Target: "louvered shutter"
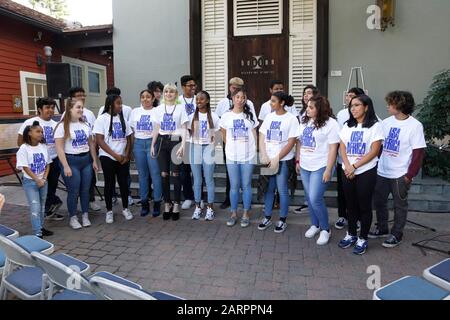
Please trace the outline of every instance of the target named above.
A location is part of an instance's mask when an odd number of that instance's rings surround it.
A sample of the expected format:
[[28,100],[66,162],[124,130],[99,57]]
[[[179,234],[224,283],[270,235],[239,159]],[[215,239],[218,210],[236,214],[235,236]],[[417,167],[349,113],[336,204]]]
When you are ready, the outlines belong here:
[[283,19],[283,9],[282,0],[233,0],[234,8],[233,7],[234,16],[234,35],[237,36],[257,35],[272,34],[278,34],[282,33]]
[[211,100],[211,106],[214,108],[220,100],[226,96],[228,91],[227,80],[228,76],[227,31],[227,0],[202,0],[202,58],[203,88],[210,94]]
[[290,0],[290,78],[290,86],[293,97],[294,96],[297,106],[301,104],[303,90],[306,85],[316,83],[316,63],[317,47],[316,43],[317,9],[317,4],[316,0]]

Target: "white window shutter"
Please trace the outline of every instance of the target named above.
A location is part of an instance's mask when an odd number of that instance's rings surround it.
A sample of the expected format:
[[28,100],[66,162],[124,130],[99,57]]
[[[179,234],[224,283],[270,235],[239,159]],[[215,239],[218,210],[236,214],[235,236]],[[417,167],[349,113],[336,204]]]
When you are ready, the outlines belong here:
[[282,33],[283,25],[283,0],[233,0],[234,8],[234,35],[237,36],[259,35],[270,34],[278,34]]
[[215,108],[218,102],[227,95],[228,89],[227,83],[228,73],[228,61],[227,22],[227,0],[202,0],[202,57],[203,89],[209,93],[211,98],[211,106]]
[[290,90],[295,99],[297,105],[301,105],[301,102],[303,90],[306,85],[316,83],[316,67],[317,45],[316,37],[317,23],[317,0],[290,0],[290,68]]

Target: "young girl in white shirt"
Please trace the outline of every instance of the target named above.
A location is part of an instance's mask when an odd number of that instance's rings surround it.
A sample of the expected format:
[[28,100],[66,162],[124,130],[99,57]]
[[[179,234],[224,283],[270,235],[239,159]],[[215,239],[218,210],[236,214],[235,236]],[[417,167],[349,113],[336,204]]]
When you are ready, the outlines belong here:
[[[165,204],[163,215],[163,220],[179,220],[180,214],[181,187],[180,170],[185,148],[187,129],[187,125],[189,121],[186,111],[183,105],[177,103],[178,99],[178,91],[176,86],[168,83],[164,88],[163,92],[164,98],[160,106],[155,109],[156,119],[151,150],[152,157],[157,158],[158,160],[162,178],[163,194]],[[173,176],[174,192],[174,202],[171,201],[170,176]]]
[[146,89],[140,93],[141,107],[133,109],[130,119],[130,125],[134,133],[134,141],[133,146],[134,156],[139,174],[139,189],[142,205],[141,212],[141,216],[145,217],[150,213],[149,202],[149,198],[151,191],[150,185],[153,183],[153,195],[154,203],[153,216],[156,217],[160,215],[160,209],[162,193],[161,176],[158,160],[152,157],[150,152],[153,138],[153,131],[157,120],[153,103],[155,98],[153,94],[150,90]]
[[[68,99],[66,110],[64,117],[57,125],[54,136],[62,173],[67,189],[67,204],[70,220],[70,226],[75,230],[91,226],[88,216],[89,204],[89,191],[94,171],[98,170],[96,151],[95,145],[92,136],[92,132],[90,127],[87,123],[83,121],[83,102],[80,100]],[[78,198],[80,198],[82,213],[82,226],[79,222],[77,216],[77,208]]]
[[196,97],[196,101],[197,107],[194,113],[190,117],[190,124],[189,126],[191,135],[190,152],[190,163],[194,178],[194,192],[196,207],[192,219],[199,220],[202,214],[201,204],[202,188],[202,172],[205,179],[207,190],[207,208],[205,217],[205,221],[213,221],[215,214],[213,207],[215,196],[214,172],[215,164],[215,135],[219,128],[219,118],[216,113],[211,111],[209,93],[205,91],[200,91]]
[[246,92],[241,87],[234,92],[232,97],[233,107],[230,111],[222,115],[220,122],[220,126],[225,145],[225,150],[228,173],[230,178],[230,184],[231,216],[226,224],[231,227],[236,224],[240,187],[243,191],[243,200],[244,212],[241,221],[241,227],[248,227],[250,223],[250,214],[252,199],[252,189],[251,184],[253,171],[256,160],[256,129],[259,124],[256,117],[248,105]]
[[[372,197],[377,178],[377,169],[378,157],[384,137],[382,127],[375,113],[372,100],[367,95],[360,95],[352,99],[350,103],[350,118],[340,133],[340,151],[343,162],[343,188],[347,204],[349,221],[348,226],[348,231],[346,237],[339,242],[339,247],[345,249],[355,245],[353,253],[360,255],[364,254],[368,247],[368,235],[372,222]],[[357,230],[357,222],[361,221],[361,231],[358,239]]]
[[49,173],[51,160],[46,146],[43,142],[43,130],[38,121],[34,121],[31,125],[25,127],[23,134],[23,143],[20,147],[17,153],[17,169],[23,171],[23,185],[30,209],[30,218],[34,235],[41,237],[54,235],[51,231],[44,229],[45,213],[45,203],[47,195],[48,186],[47,179]]
[[132,133],[131,129],[122,112],[122,100],[120,96],[116,95],[109,95],[106,99],[104,112],[96,121],[94,127],[94,132],[97,144],[100,148],[99,154],[105,181],[105,200],[107,212],[106,215],[106,223],[110,224],[114,222],[112,207],[113,192],[115,188],[116,177],[119,185],[122,202],[123,211],[122,213],[126,220],[130,220],[134,217],[128,208],[129,204],[128,200],[129,192],[128,184],[129,174],[129,163],[131,158],[132,142],[131,137]]
[[280,219],[277,223],[274,230],[277,234],[284,232],[287,226],[286,222],[289,209],[288,179],[289,175],[289,164],[295,156],[294,148],[300,129],[297,117],[286,110],[294,105],[294,98],[282,92],[277,92],[272,94],[271,101],[271,113],[267,114],[260,129],[260,148],[261,160],[263,164],[267,164],[273,175],[270,176],[267,190],[265,194],[265,206],[264,213],[265,217],[257,229],[261,230],[265,230],[272,224],[271,220],[275,195],[275,189],[277,189],[280,197]]
[[311,228],[305,233],[305,237],[310,239],[321,233],[316,243],[319,245],[326,245],[329,241],[331,233],[328,216],[328,212],[324,198],[324,194],[333,174],[339,143],[339,126],[333,116],[329,101],[325,97],[319,96],[315,96],[309,100],[305,115],[302,119],[299,139],[297,145],[297,172],[301,174],[303,184],[309,207],[311,222]]

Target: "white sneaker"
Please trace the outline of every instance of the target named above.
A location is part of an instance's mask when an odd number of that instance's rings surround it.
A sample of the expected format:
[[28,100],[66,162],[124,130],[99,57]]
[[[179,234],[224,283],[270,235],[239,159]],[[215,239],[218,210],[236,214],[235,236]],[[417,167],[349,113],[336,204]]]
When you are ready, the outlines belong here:
[[205,218],[205,221],[213,221],[215,217],[215,213],[213,209],[209,207],[208,206],[207,211]]
[[201,208],[200,207],[196,207],[196,208],[192,216],[192,220],[200,220],[202,212]]
[[94,202],[90,202],[89,205],[89,210],[96,212],[100,211],[101,209],[101,207],[95,202],[97,201],[92,201]]
[[319,240],[318,238],[317,243],[317,245],[324,245],[328,244],[329,240],[331,236],[331,231],[329,232],[325,230],[324,230],[320,232]]
[[107,212],[106,215],[106,223],[108,224],[112,224],[114,221],[113,212],[111,211],[109,212]]
[[305,233],[305,237],[309,239],[313,238],[318,234],[320,233],[320,229],[319,228],[315,226],[311,226],[307,232]]
[[181,210],[187,210],[191,208],[193,204],[193,201],[191,200],[185,200],[183,203],[181,208],[183,209]]
[[129,209],[124,209],[123,212],[123,214],[126,220],[129,221],[133,219],[133,216]]
[[88,213],[84,213],[82,217],[82,226],[85,227],[90,227],[91,225],[91,223],[88,216]]
[[134,205],[134,201],[132,197],[130,195],[128,198],[128,204],[129,206],[133,206]]
[[79,223],[78,218],[77,216],[74,216],[70,218],[70,220],[69,224],[74,230],[78,230],[82,228],[82,225]]

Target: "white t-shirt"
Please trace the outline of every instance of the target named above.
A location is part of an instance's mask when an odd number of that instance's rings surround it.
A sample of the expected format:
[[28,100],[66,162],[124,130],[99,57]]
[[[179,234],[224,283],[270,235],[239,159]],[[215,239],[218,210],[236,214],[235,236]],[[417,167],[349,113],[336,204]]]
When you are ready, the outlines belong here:
[[[261,107],[258,120],[264,121],[267,115],[271,113],[272,113],[271,102],[271,100],[269,100],[261,106]],[[299,114],[294,104],[293,106],[289,107],[290,106],[285,106],[285,110],[297,117],[299,116]]]
[[180,97],[179,95],[180,104],[184,106],[186,110],[186,112],[189,118],[195,111],[197,106],[196,105],[196,96],[195,96],[191,98],[185,98],[182,94]]
[[[199,112],[199,118],[198,131],[191,133],[190,142],[191,143],[203,145],[207,145],[212,143],[212,139],[217,131],[220,130],[219,123],[219,118],[215,112],[211,112],[211,116],[213,121],[214,129],[211,129],[209,124],[208,117],[207,113],[203,113]],[[195,113],[189,116],[189,122],[188,129],[191,129]]]
[[305,170],[313,172],[326,167],[328,163],[329,150],[329,146],[333,144],[340,144],[339,131],[340,131],[339,126],[336,120],[330,118],[322,128],[318,129],[314,126],[314,121],[310,120],[307,124],[301,123],[300,126],[300,134],[299,139],[301,144],[300,157],[300,166]]
[[398,179],[406,174],[411,163],[413,150],[418,149],[422,149],[427,147],[424,135],[423,125],[417,120],[411,116],[407,119],[402,121],[397,120],[394,115],[386,119],[382,122],[384,133],[383,151],[378,164],[378,174],[383,177],[390,179]]
[[[278,156],[280,152],[288,143],[289,139],[298,137],[300,133],[300,128],[298,120],[295,116],[288,112],[283,115],[278,115],[273,112],[267,115],[260,129],[260,133],[265,136],[265,141],[266,151],[269,158],[272,159]],[[287,161],[292,159],[295,155],[294,147],[281,161]]]
[[[131,113],[133,109],[129,106],[122,104],[122,112],[124,116],[124,119],[128,122],[130,121]],[[103,114],[105,106],[101,106],[98,113],[98,117],[99,117]]]
[[23,133],[26,127],[32,125],[36,121],[38,121],[40,125],[43,129],[44,138],[48,149],[48,153],[51,159],[55,159],[57,157],[57,153],[56,148],[54,136],[54,130],[57,124],[57,122],[51,119],[50,121],[45,121],[39,117],[35,117],[25,121],[19,129],[18,134],[23,136]]
[[186,113],[185,107],[183,105],[169,106],[163,104],[154,109],[155,113],[156,122],[160,125],[159,135],[169,135],[182,136],[183,131],[182,126],[190,121]]
[[28,179],[33,179],[22,169],[25,167],[29,168],[38,178],[43,179],[46,168],[52,161],[52,160],[49,156],[47,148],[44,144],[38,144],[37,146],[33,146],[25,144],[22,144],[17,153],[16,158],[17,158],[16,167],[18,170],[22,170],[24,177]]
[[[356,127],[349,128],[348,123],[344,126],[339,135],[341,141],[345,144],[347,156],[351,166],[357,162],[370,152],[372,144],[375,142],[384,140],[384,136],[381,122],[377,122],[370,128],[362,128],[362,124],[360,124]],[[368,163],[356,170],[355,174],[358,175],[370,170],[377,166],[378,158],[377,156]],[[345,164],[343,164],[343,168],[345,171]]]
[[153,108],[149,110],[144,109],[142,106],[140,108],[136,108],[132,110],[129,123],[134,132],[134,137],[137,139],[142,139],[144,140],[152,138],[154,125],[156,121],[155,109]]
[[[216,114],[220,117],[222,117],[225,113],[230,111],[230,109],[233,105],[232,100],[228,99],[229,98],[225,98],[221,100],[220,100],[216,108]],[[255,108],[253,103],[251,100],[247,100],[247,103],[250,108],[250,109],[254,116],[254,120],[257,121],[257,118]]]
[[254,122],[250,121],[243,112],[238,114],[234,112],[226,112],[219,121],[219,126],[226,130],[226,145],[225,149],[226,155],[228,161],[247,162],[256,160],[256,145],[255,138],[253,134],[253,129],[257,128],[259,124],[256,118],[254,118]]
[[[125,155],[125,151],[127,144],[127,137],[131,135],[132,131],[128,123],[125,120],[125,134],[119,116],[117,115],[113,117],[112,130],[111,136],[109,132],[111,121],[111,114],[105,113],[100,116],[96,121],[94,127],[93,133],[103,135],[105,143],[116,153],[123,156]],[[100,147],[99,156],[105,156],[115,161],[114,157],[105,151]]]
[[[89,139],[92,135],[92,131],[88,124],[83,122],[70,122],[70,134],[69,138],[65,141],[65,145],[64,150],[66,154],[76,155],[79,154],[89,152]],[[55,139],[63,139],[65,134],[64,128],[64,124],[60,123],[57,128],[54,135]]]

